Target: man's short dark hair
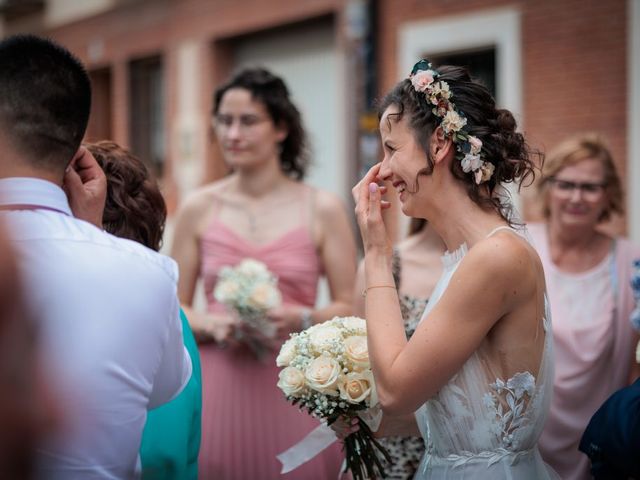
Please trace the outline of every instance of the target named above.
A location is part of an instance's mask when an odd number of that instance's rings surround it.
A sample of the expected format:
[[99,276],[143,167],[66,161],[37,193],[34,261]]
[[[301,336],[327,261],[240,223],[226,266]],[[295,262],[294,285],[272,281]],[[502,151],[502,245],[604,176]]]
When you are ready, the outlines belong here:
[[91,101],[91,89],[89,77],[82,63],[66,49],[50,40],[31,35],[14,35],[0,42],[0,127],[6,139],[31,166],[62,172],[78,149],[85,133],[89,117]]

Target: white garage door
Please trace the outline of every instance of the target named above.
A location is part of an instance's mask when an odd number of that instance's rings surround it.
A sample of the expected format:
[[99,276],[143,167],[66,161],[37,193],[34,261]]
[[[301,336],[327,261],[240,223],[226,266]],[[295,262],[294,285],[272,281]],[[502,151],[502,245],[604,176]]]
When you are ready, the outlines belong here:
[[346,157],[345,128],[346,111],[344,99],[343,56],[336,47],[333,23],[327,20],[250,36],[237,41],[234,50],[235,67],[262,66],[283,78],[289,87],[293,100],[301,112],[310,142],[313,162],[306,179],[311,185],[334,192],[346,201],[349,197],[348,173],[350,166]]

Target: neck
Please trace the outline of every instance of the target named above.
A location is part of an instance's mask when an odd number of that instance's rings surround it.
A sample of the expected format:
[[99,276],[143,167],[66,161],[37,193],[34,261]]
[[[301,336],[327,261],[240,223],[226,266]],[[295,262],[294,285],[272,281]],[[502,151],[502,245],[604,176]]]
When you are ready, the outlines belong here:
[[593,227],[588,225],[584,226],[562,226],[551,220],[547,224],[548,235],[550,244],[555,247],[563,249],[589,249],[593,243],[599,238],[600,234]]
[[235,173],[236,179],[236,187],[242,193],[250,197],[261,197],[270,192],[276,189],[281,185],[288,181],[288,177],[281,170],[278,162],[271,162],[266,166],[260,169],[246,170],[239,170]]
[[444,242],[448,251],[454,251],[464,243],[470,247],[487,236],[493,228],[506,224],[496,211],[483,209],[469,198],[463,185],[456,183],[450,182],[445,188],[441,188],[434,196],[439,199],[437,205],[430,205],[428,219],[431,225]]
[[443,241],[434,229],[428,223],[422,230],[411,236],[415,239],[415,243],[421,246],[426,250],[431,251],[437,251],[444,252],[446,247]]
[[0,150],[2,154],[0,157],[0,178],[13,178],[18,177],[35,178],[45,180],[60,186],[63,184],[63,173],[53,172],[49,170],[35,167],[26,160],[24,156],[20,155],[0,142]]

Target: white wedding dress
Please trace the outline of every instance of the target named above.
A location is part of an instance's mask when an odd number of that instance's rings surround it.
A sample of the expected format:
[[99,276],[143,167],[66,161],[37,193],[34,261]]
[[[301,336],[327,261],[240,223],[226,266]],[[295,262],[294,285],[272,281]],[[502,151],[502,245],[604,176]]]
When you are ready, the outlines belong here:
[[[428,448],[414,479],[497,480],[503,479],[526,480],[559,479],[556,473],[542,461],[536,444],[545,423],[553,387],[553,348],[549,310],[545,296],[545,313],[542,319],[545,339],[541,363],[536,377],[529,371],[517,371],[505,379],[502,372],[508,365],[492,365],[483,344],[469,359],[462,368],[435,396],[422,405],[416,413],[417,423]],[[444,270],[420,321],[428,321],[428,314],[438,302],[467,251],[465,244],[457,250],[443,256]]]

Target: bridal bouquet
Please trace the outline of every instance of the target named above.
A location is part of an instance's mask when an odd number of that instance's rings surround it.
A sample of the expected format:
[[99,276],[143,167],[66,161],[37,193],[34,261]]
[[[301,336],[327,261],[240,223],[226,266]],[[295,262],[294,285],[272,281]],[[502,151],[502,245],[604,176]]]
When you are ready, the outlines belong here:
[[[275,334],[275,327],[267,317],[267,312],[271,309],[281,305],[281,294],[277,286],[277,277],[269,271],[265,264],[256,260],[248,258],[243,260],[234,267],[224,267],[220,270],[217,283],[214,292],[214,298],[235,313],[239,319],[268,338],[273,338]],[[258,344],[252,344],[255,351]]]
[[379,410],[373,375],[370,366],[368,353],[365,320],[355,317],[334,317],[333,319],[313,326],[301,332],[292,334],[289,340],[284,343],[276,360],[278,367],[285,367],[280,371],[278,385],[292,404],[297,405],[313,416],[325,420],[329,426],[340,417],[357,418],[360,429],[344,440],[347,470],[351,470],[354,480],[376,477],[384,477],[384,469],[379,454],[390,460],[387,452],[375,439],[369,424],[362,419],[372,418],[372,413]]

